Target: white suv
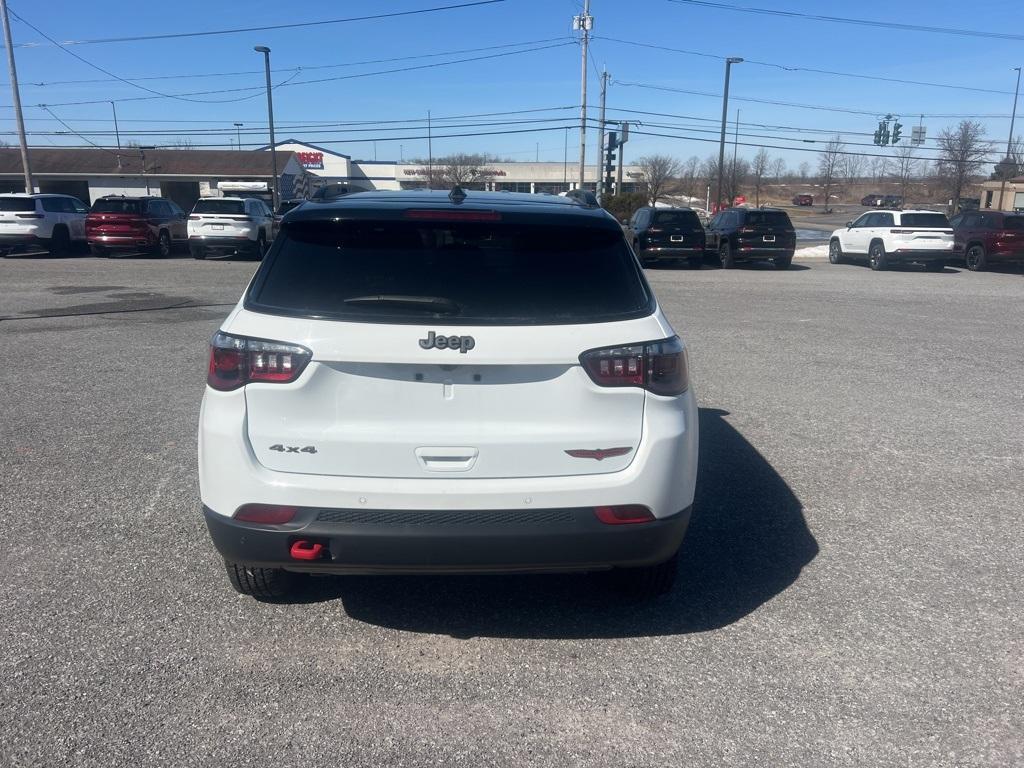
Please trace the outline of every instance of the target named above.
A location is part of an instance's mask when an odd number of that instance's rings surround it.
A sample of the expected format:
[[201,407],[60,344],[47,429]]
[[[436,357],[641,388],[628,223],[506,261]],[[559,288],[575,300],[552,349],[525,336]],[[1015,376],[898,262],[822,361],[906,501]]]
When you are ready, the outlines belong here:
[[847,227],[834,231],[830,239],[829,261],[837,265],[848,258],[866,260],[873,270],[883,270],[894,264],[923,264],[928,271],[941,272],[953,255],[954,240],[952,227],[944,214],[926,210],[885,210],[865,213],[855,221],[848,222]]
[[0,195],[0,255],[31,247],[39,247],[47,250],[54,255],[64,254],[74,242],[85,242],[85,221],[89,208],[80,200],[71,196],[59,194],[34,194],[12,193]]
[[209,253],[238,252],[249,253],[262,260],[269,243],[273,240],[274,224],[273,213],[263,201],[253,198],[220,197],[199,199],[193,208],[187,223],[190,252],[195,259],[204,259]]
[[207,525],[236,591],[267,599],[285,594],[295,573],[454,573],[618,570],[624,581],[651,594],[669,590],[694,498],[698,443],[698,410],[688,375],[686,351],[658,304],[616,221],[600,208],[555,196],[452,192],[361,193],[293,210],[241,300],[213,337],[199,427],[200,491]]

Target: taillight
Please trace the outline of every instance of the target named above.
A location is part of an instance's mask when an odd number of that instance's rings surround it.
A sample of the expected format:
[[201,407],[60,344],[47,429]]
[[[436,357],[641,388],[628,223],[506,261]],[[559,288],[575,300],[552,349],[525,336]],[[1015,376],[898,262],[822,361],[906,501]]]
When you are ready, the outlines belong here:
[[189,214],[188,219],[194,221],[201,220],[201,216],[197,215],[190,215]]
[[650,509],[641,505],[617,505],[615,506],[599,506],[594,508],[595,515],[603,524],[614,525],[633,524],[651,522],[656,519]]
[[665,340],[591,350],[580,355],[581,363],[593,381],[600,386],[613,387],[642,387],[655,394],[668,396],[679,395],[688,390],[688,367],[685,349],[678,337],[674,336]]
[[257,504],[248,504],[241,507],[234,513],[233,518],[240,521],[264,524],[283,524],[291,521],[298,511],[298,507],[292,506]]
[[311,359],[312,353],[304,347],[277,342],[253,339],[217,332],[211,340],[207,383],[214,389],[228,392],[250,383],[261,382],[286,383],[296,380]]

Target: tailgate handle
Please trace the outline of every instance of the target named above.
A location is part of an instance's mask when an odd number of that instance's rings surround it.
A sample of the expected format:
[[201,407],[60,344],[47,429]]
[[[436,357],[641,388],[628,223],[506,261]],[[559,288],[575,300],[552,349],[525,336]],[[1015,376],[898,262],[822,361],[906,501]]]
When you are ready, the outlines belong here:
[[427,470],[442,472],[459,472],[468,471],[474,465],[479,453],[476,448],[468,447],[418,447],[415,452],[422,466]]

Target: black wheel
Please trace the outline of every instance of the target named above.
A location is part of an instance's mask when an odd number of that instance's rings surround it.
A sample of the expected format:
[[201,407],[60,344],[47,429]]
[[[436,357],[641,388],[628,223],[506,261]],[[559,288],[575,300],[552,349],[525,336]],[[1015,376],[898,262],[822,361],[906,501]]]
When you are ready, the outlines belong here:
[[879,271],[884,271],[887,267],[887,260],[884,246],[881,242],[877,241],[872,243],[869,249],[869,265],[872,270]]
[[775,269],[780,271],[787,270],[791,267],[793,256],[788,256],[786,257],[778,257],[773,259],[772,262]]
[[940,273],[945,270],[945,261],[934,261],[926,263],[925,267],[926,271],[931,272]]
[[731,269],[735,267],[735,261],[728,242],[722,242],[719,248],[719,257],[722,269]]
[[286,597],[291,591],[294,585],[294,575],[282,569],[252,567],[225,561],[225,565],[229,579],[233,588],[241,594],[264,600],[276,600]]
[[622,569],[613,572],[614,583],[621,590],[638,597],[651,598],[667,594],[672,590],[678,569],[678,552],[668,560],[656,565],[639,568]]
[[163,258],[167,258],[171,256],[173,247],[169,233],[165,229],[159,233],[157,242],[153,249],[153,255]]
[[108,253],[107,249],[100,245],[90,245],[89,249],[92,256],[100,258],[106,257]]
[[262,261],[266,253],[267,245],[265,236],[262,232],[258,235],[255,253],[257,261]]
[[829,260],[831,264],[841,264],[844,260],[844,256],[841,245],[838,239],[835,239],[830,242],[829,251]]
[[972,271],[984,271],[987,266],[987,260],[984,248],[980,245],[976,244],[967,249],[965,256],[965,260],[967,268]]
[[190,252],[193,258],[199,260],[205,259],[206,255],[205,247],[194,245],[190,245]]
[[70,247],[70,237],[66,228],[62,226],[56,226],[53,230],[48,246],[48,251],[51,256],[62,256],[66,254]]
[[690,269],[698,270],[702,268],[703,262],[703,257],[690,257],[687,262]]

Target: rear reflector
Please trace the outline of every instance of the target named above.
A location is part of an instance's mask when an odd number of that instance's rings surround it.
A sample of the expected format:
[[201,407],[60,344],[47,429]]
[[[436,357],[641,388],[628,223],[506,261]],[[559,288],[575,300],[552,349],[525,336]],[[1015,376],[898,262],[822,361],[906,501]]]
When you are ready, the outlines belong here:
[[288,383],[297,379],[312,357],[311,351],[303,347],[279,342],[253,339],[217,332],[211,340],[207,382],[212,388],[223,391],[230,391],[253,382]]
[[666,396],[679,395],[688,390],[688,367],[685,349],[677,336],[659,341],[631,344],[618,347],[610,347],[587,351],[580,356],[581,363],[596,385],[608,387],[642,387],[653,393]]
[[298,511],[298,507],[291,506],[256,504],[249,504],[241,507],[234,514],[233,518],[240,521],[263,524],[281,524],[290,522]]
[[405,219],[433,221],[484,222],[494,222],[501,221],[501,214],[495,211],[457,211],[441,209],[429,209],[425,210],[409,210],[404,213]]
[[654,521],[655,517],[649,508],[641,505],[618,505],[616,506],[599,506],[594,508],[595,515],[602,523],[610,525],[637,524]]

